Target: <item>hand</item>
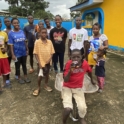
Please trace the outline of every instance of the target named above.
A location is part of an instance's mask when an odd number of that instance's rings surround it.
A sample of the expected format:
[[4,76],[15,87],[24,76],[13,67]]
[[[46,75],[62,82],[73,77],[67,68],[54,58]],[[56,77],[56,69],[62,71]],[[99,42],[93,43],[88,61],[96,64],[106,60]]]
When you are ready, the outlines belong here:
[[27,49],[26,53],[27,57],[29,55],[29,51]]
[[2,44],[0,44],[0,47],[2,47]]
[[41,64],[38,64],[40,69],[42,69],[42,68]]
[[47,61],[46,64],[49,64],[51,59]]
[[15,62],[16,60],[16,56],[14,55],[12,55],[12,58]]
[[102,46],[98,49],[102,50],[105,49],[104,46]]
[[2,53],[4,54],[7,50],[8,49],[2,48],[1,49]]

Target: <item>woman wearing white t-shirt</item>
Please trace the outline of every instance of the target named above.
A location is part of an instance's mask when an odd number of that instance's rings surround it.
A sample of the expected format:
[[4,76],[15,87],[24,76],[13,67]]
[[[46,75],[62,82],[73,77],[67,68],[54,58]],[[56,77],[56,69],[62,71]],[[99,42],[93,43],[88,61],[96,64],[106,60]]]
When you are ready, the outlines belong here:
[[93,25],[92,31],[93,29],[93,36],[91,36],[89,40],[90,44],[89,52],[88,59],[88,63],[92,68],[95,64],[96,66],[96,61],[94,59],[94,55],[95,57],[98,50],[99,49],[103,50],[101,49],[107,49],[108,47],[108,39],[106,35],[104,34],[100,34],[100,28],[101,28],[100,24],[96,23]]

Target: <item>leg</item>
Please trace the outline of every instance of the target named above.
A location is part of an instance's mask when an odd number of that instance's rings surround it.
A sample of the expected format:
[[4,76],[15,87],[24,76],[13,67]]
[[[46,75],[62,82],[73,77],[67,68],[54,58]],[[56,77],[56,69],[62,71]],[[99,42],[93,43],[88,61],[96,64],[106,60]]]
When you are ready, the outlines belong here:
[[55,72],[58,72],[57,64],[58,62],[58,53],[54,53],[53,57],[53,61],[54,67]]
[[63,86],[62,92],[63,104],[64,108],[63,115],[63,124],[66,124],[67,118],[68,120],[69,115],[71,112],[73,108],[72,99],[72,93],[70,88],[64,87]]
[[74,97],[77,104],[79,116],[80,118],[81,124],[86,124],[85,120],[84,119],[85,116],[87,111],[87,108],[85,100],[84,94],[81,88],[76,88],[78,89],[74,89],[73,92],[74,93],[73,97]]
[[97,77],[99,88],[99,89],[103,89],[104,85],[104,80],[105,82],[104,77]]
[[64,53],[59,53],[59,58],[60,68],[60,72],[63,72],[64,60]]
[[6,84],[6,80],[7,76],[5,75],[3,75],[3,88]]
[[[9,78],[10,80],[10,75],[9,73],[6,77],[6,83],[10,83]],[[9,57],[8,58],[9,66],[11,63],[11,59],[13,58]]]
[[17,60],[19,61],[15,62],[16,74],[18,77],[19,80],[20,78],[20,69],[21,57],[17,58]]
[[33,67],[33,49],[35,48],[32,47],[30,48],[29,49],[30,62],[31,69],[30,69],[29,73],[33,73],[34,72]]
[[49,92],[53,91],[52,90],[52,88],[48,86],[49,75],[50,65],[51,64],[48,64],[46,65],[47,69],[47,74],[45,76],[45,87],[44,85],[45,90],[47,90]]
[[66,124],[66,122],[72,110],[71,108],[64,108],[63,115],[63,124]]

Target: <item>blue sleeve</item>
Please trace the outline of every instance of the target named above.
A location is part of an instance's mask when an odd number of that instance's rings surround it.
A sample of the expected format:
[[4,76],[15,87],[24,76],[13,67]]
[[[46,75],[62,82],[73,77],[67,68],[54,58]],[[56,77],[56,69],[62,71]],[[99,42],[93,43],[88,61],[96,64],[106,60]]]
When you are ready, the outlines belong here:
[[12,35],[11,31],[8,35],[8,44],[13,45],[14,43],[13,37],[12,36]]

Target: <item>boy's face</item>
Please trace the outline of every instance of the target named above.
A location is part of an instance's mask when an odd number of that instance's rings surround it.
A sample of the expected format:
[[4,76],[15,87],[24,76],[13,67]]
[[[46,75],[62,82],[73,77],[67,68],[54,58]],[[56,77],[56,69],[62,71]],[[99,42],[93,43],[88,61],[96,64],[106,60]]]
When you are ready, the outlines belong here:
[[50,21],[48,19],[44,21],[46,22],[45,23],[48,28],[50,25]]
[[59,26],[60,28],[62,21],[62,19],[58,16],[56,16],[55,21],[55,22],[58,28]]
[[41,38],[43,38],[43,39],[47,38],[47,30],[43,29],[41,32]]
[[81,64],[82,57],[80,52],[78,51],[74,51],[76,52],[72,52],[71,57],[72,62],[73,61],[77,61],[79,65],[80,62]]
[[33,16],[28,16],[28,20],[29,24],[33,24],[34,20]]
[[76,20],[76,26],[81,26],[82,23],[82,19],[79,17],[77,17]]
[[43,26],[45,25],[41,22],[37,25],[41,28],[45,27]]
[[11,22],[7,17],[4,21],[4,24],[7,26],[11,26]]

